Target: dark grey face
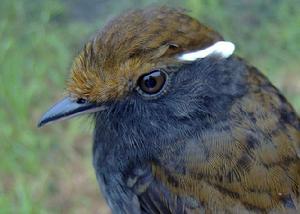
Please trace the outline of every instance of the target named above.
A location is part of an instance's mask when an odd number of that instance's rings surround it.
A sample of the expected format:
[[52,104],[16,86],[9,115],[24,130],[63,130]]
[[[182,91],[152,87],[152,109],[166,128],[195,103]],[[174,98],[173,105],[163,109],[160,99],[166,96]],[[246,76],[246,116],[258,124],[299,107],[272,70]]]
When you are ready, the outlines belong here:
[[[123,100],[109,104],[109,109],[95,114],[95,125],[93,155],[93,161],[98,181],[103,193],[113,210],[123,210],[135,203],[135,194],[128,185],[130,178],[139,177],[139,182],[151,183],[154,179],[151,170],[151,163],[158,164],[168,170],[182,173],[186,171],[184,163],[188,157],[181,152],[195,148],[200,161],[205,161],[210,152],[206,150],[214,147],[202,147],[197,140],[197,136],[201,136],[203,130],[208,130],[220,121],[228,119],[229,108],[236,99],[246,93],[244,81],[246,73],[245,63],[234,57],[223,59],[211,57],[178,67],[165,70],[168,76],[166,92],[152,99],[136,91]],[[222,131],[227,127],[221,126]]]
[[[177,68],[171,68],[164,70],[168,76],[168,80],[165,85],[166,93],[162,93],[158,96],[152,99],[135,91],[123,100],[111,104],[107,111],[96,113],[96,130],[94,135],[95,141],[94,149],[98,148],[102,154],[98,157],[103,161],[110,152],[114,151],[113,159],[117,158],[121,161],[130,160],[129,156],[136,156],[132,159],[143,161],[146,159],[154,160],[159,159],[161,152],[170,145],[175,145],[176,142],[191,135],[199,134],[201,130],[213,125],[214,121],[219,120],[227,116],[227,112],[235,98],[240,96],[245,93],[243,81],[245,74],[245,65],[238,59],[234,57],[223,59],[213,57],[209,57]],[[185,145],[180,144],[180,147]]]

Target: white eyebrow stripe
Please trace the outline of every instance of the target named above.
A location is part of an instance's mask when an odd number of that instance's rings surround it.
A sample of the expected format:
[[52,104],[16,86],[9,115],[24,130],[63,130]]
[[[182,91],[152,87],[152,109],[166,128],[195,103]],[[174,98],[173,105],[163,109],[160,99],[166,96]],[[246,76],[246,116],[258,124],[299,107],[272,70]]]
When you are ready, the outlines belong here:
[[200,50],[183,54],[178,57],[179,60],[184,61],[194,61],[198,59],[204,58],[213,54],[215,54],[220,56],[223,58],[227,58],[232,55],[235,49],[235,45],[231,42],[227,41],[219,41],[205,49]]

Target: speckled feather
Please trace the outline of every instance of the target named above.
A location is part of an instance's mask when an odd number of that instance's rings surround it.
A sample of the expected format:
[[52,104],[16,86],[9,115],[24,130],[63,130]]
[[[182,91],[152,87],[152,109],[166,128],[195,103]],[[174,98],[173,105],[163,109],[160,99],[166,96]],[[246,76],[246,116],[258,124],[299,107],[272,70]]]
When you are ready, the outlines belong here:
[[177,195],[192,197],[198,199],[198,207],[202,206],[202,210],[213,212],[240,212],[244,211],[265,212],[296,212],[293,208],[299,207],[300,163],[300,123],[294,111],[277,89],[275,89],[254,67],[247,67],[248,71],[246,86],[248,90],[247,94],[236,100],[229,110],[227,120],[215,125],[212,129],[204,130],[199,138],[200,145],[207,148],[208,156],[204,164],[199,159],[198,145],[187,145],[181,156],[184,157],[185,174],[176,171],[171,172],[153,163],[153,172],[156,178],[161,181]]
[[[206,47],[222,39],[220,35],[186,15],[180,10],[161,7],[130,12],[111,21],[86,46],[82,52],[75,60],[68,89],[69,94],[77,98],[83,98],[93,102],[110,104],[109,110],[96,113],[94,138],[93,157],[97,178],[103,193],[113,213],[177,213],[280,213],[284,212],[297,213],[300,208],[300,120],[292,107],[278,90],[256,69],[237,56],[232,56],[227,59],[212,56],[187,64],[178,62],[175,58],[177,54]],[[135,89],[138,77],[156,68],[163,69],[170,75],[170,81],[165,93],[155,99],[144,99]]]

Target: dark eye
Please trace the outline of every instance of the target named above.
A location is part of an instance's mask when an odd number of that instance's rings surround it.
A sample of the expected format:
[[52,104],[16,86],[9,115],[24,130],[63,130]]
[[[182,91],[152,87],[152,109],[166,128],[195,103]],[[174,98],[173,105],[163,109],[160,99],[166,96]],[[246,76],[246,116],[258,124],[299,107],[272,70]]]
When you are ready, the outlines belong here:
[[163,71],[157,70],[155,70],[150,73],[144,75],[139,78],[138,83],[139,88],[144,92],[148,94],[154,94],[160,92],[160,91],[163,87],[166,81],[166,75]]

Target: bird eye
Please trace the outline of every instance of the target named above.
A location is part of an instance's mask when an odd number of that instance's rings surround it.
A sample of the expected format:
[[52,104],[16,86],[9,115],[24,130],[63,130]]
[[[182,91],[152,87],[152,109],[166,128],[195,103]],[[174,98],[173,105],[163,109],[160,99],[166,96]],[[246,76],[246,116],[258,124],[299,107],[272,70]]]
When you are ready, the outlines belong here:
[[166,73],[162,71],[158,70],[155,70],[151,72],[140,77],[138,81],[138,85],[141,90],[146,93],[151,95],[160,92],[164,85],[166,81]]

